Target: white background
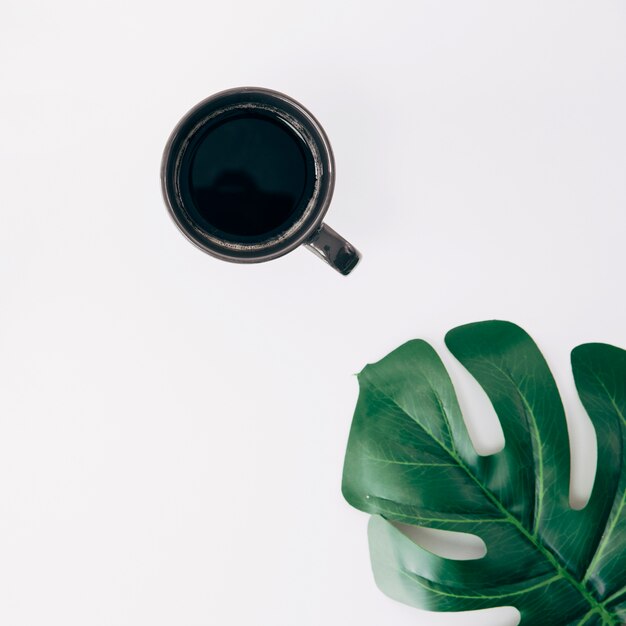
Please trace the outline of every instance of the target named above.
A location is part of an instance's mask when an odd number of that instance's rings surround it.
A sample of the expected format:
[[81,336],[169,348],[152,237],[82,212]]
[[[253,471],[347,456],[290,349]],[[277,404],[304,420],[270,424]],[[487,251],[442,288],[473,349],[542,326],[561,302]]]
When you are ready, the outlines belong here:
[[[575,500],[584,498],[595,461],[593,434],[575,396],[568,361],[572,346],[591,339],[626,346],[624,251],[626,191],[626,3],[617,1],[431,2],[229,0],[225,2],[54,1],[2,0],[0,27],[0,623],[10,626],[311,625],[515,624],[517,612],[506,608],[486,616],[430,615],[394,602],[376,590],[369,568],[365,515],[350,508],[339,493],[343,456],[358,387],[353,373],[413,336],[431,340],[450,366],[480,449],[491,450],[498,444],[487,403],[442,346],[443,333],[457,324],[492,318],[515,320],[535,337],[555,370],[573,424]],[[365,259],[352,276],[344,279],[302,248],[267,265],[239,266],[216,261],[191,246],[171,224],[160,195],[158,164],[168,134],[187,109],[213,92],[244,84],[283,90],[306,105],[326,128],[336,155],[338,185],[327,221],[362,250]]]

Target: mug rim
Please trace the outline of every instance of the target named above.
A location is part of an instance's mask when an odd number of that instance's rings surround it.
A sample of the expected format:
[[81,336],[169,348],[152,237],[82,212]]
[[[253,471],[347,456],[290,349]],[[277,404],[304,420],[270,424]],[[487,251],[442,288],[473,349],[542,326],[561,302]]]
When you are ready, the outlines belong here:
[[[259,263],[283,256],[311,238],[320,227],[333,195],[335,180],[334,158],[328,137],[317,119],[301,104],[285,94],[271,89],[256,87],[239,87],[221,91],[206,98],[190,109],[180,120],[170,135],[163,153],[161,165],[161,187],[168,213],[184,236],[194,245],[208,254],[223,260],[240,263]],[[302,137],[313,158],[315,169],[315,181],[314,190],[300,217],[286,229],[264,241],[252,243],[234,242],[219,237],[200,228],[190,217],[180,192],[179,176],[183,157],[190,142],[206,123],[229,111],[246,108],[264,109],[293,127]]]

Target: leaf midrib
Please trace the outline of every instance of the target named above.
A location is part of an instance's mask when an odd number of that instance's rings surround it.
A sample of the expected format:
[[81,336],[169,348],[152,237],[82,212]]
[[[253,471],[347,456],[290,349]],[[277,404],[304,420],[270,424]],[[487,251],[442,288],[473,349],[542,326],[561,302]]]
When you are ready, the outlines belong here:
[[529,418],[531,434],[530,435],[534,456],[537,461],[538,469],[535,484],[535,504],[533,514],[533,522],[532,533],[533,537],[538,538],[540,520],[543,513],[544,477],[543,444],[539,432],[538,424],[531,405],[516,383],[512,375],[491,361],[490,364],[506,378],[507,378],[523,403],[526,413]]
[[[428,429],[415,419],[391,396],[374,383],[370,377],[369,382],[377,391],[387,398],[406,415],[434,441],[445,452],[463,469],[468,476],[500,511],[509,523],[513,524],[516,528],[556,570],[559,576],[571,584],[590,605],[594,611],[599,613],[603,619],[608,621],[610,625],[617,626],[614,616],[607,610],[604,604],[595,599],[583,584],[577,581],[574,577],[551,551],[540,543],[539,538],[527,530],[508,510],[502,503],[474,474],[461,458],[437,439]],[[444,408],[441,404],[442,416],[448,427],[450,427],[448,417]],[[523,400],[524,396],[516,386],[517,391]]]

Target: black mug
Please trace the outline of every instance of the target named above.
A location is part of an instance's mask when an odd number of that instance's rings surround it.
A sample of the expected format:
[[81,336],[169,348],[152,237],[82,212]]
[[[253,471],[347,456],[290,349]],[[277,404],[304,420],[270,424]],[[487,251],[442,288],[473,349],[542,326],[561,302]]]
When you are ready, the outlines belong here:
[[283,255],[303,244],[345,276],[352,271],[360,259],[359,252],[322,221],[328,209],[334,189],[334,160],[328,138],[317,120],[301,105],[284,94],[261,88],[245,87],[220,92],[204,100],[187,113],[172,132],[163,155],[161,174],[163,195],[172,218],[183,234],[195,245],[212,256],[231,262],[250,263],[267,261]]

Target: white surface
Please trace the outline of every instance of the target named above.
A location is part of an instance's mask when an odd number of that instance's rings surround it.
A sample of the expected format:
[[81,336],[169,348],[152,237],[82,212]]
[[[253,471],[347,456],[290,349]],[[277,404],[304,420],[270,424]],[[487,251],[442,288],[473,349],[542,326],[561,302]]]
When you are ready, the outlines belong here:
[[[366,540],[366,515],[349,508],[339,493],[343,456],[357,388],[353,373],[412,336],[431,340],[450,365],[482,446],[495,446],[488,420],[475,402],[485,402],[443,348],[442,335],[455,324],[491,318],[512,319],[537,339],[558,377],[574,427],[577,498],[584,496],[593,462],[593,435],[573,392],[568,351],[579,342],[598,340],[626,346],[624,255],[626,188],[626,5],[622,2],[339,2],[335,1],[111,2],[3,0],[0,27],[0,169],[2,196],[0,232],[0,623],[10,625],[123,626],[271,624],[275,626],[360,625],[515,624],[517,612],[506,608],[488,617],[424,614],[385,598],[372,584]],[[161,152],[169,131],[190,106],[215,91],[248,83],[282,90],[304,103],[326,127],[335,151],[338,179],[328,222],[362,250],[365,258],[353,276],[343,279],[303,249],[268,264],[238,267],[213,260],[188,244],[165,215],[158,179]]]

